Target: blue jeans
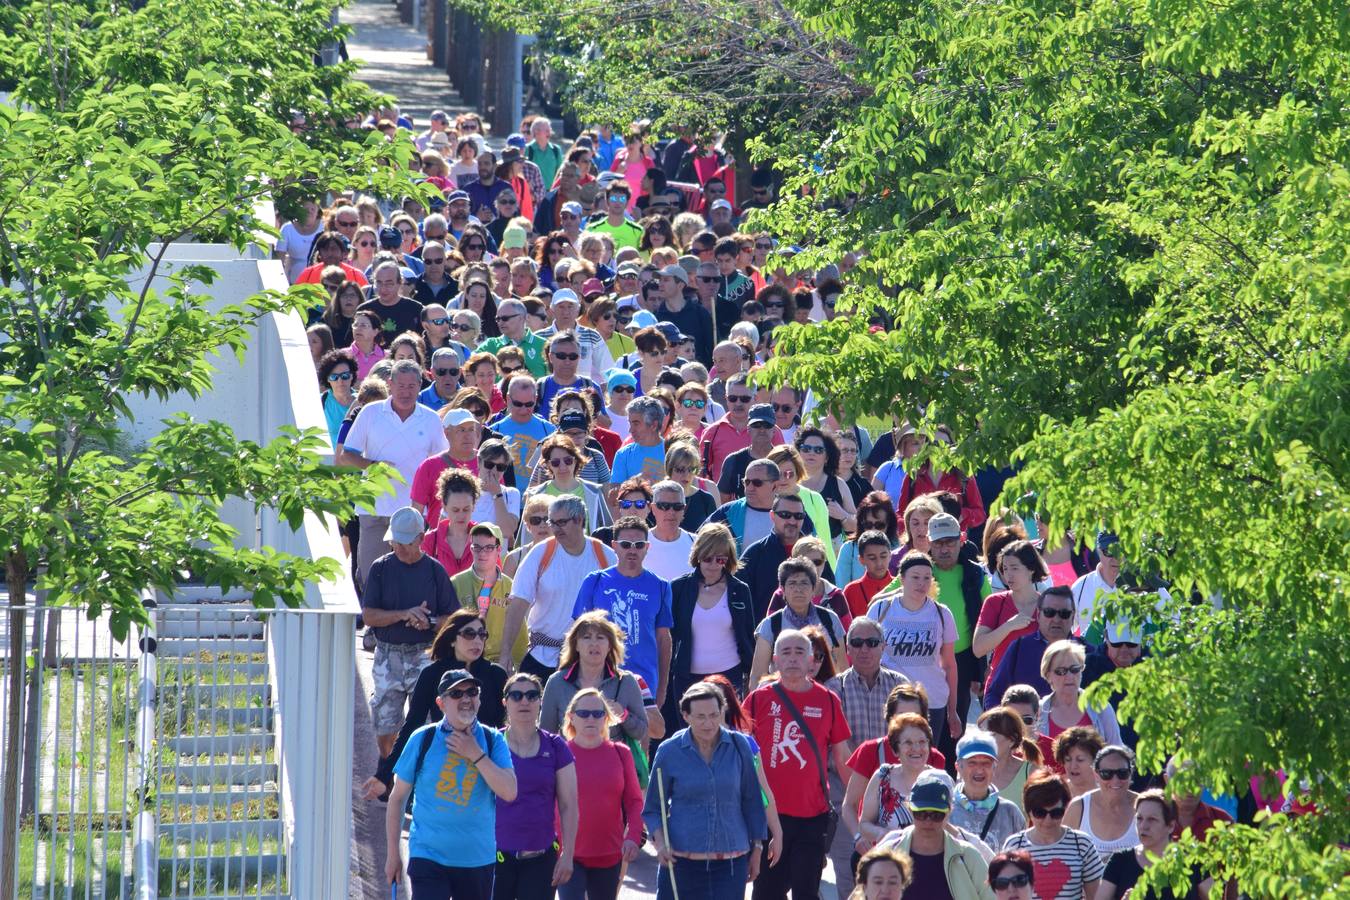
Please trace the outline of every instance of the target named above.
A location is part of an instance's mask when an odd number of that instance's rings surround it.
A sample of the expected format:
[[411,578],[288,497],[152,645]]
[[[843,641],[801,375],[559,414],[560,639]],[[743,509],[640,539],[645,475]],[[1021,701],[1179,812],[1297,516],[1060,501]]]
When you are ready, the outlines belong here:
[[412,900],[492,900],[495,864],[475,867],[447,867],[426,858],[414,857],[408,860],[407,873],[411,884]]
[[[698,860],[676,857],[674,861],[675,881],[681,897],[703,900],[743,900],[746,890],[749,853],[727,860]],[[658,878],[657,900],[674,900],[675,894],[672,889],[669,866],[660,866]]]

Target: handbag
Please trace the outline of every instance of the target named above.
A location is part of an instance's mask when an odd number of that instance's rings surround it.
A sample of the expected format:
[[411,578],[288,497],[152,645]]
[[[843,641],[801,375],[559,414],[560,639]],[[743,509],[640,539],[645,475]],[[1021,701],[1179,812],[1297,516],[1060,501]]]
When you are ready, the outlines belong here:
[[805,737],[815,757],[823,794],[828,808],[824,837],[824,847],[827,854],[832,847],[839,822],[839,809],[831,802],[827,775],[822,752],[798,709],[779,682],[775,682],[772,686],[783,702]]

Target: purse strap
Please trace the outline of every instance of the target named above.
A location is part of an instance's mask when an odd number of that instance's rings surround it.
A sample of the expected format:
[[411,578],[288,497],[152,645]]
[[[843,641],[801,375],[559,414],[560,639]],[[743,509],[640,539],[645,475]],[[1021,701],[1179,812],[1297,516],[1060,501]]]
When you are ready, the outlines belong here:
[[820,748],[797,707],[789,697],[780,682],[774,682],[772,688],[777,693],[803,733],[815,757],[824,797],[827,805],[831,805],[828,782],[822,754]]

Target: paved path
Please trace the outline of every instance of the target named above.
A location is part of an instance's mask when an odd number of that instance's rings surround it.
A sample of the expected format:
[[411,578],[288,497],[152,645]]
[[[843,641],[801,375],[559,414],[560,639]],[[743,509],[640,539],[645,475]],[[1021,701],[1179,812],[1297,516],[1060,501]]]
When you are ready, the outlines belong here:
[[441,109],[453,115],[469,110],[451,85],[447,74],[434,66],[427,55],[427,37],[399,21],[398,9],[391,0],[356,0],[341,13],[341,20],[355,30],[347,45],[349,57],[362,63],[358,76],[377,91],[394,97],[403,114],[411,116],[418,132],[424,130],[432,110]]

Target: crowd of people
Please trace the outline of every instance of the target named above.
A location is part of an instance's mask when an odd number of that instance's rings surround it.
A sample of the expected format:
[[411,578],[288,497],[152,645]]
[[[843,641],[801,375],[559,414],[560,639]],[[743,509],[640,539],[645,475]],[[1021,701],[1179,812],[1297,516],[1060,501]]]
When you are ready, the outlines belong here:
[[[414,898],[614,900],[626,867],[648,845],[660,863],[659,898],[735,898],[815,900],[838,826],[852,840],[837,863],[861,898],[1123,898],[1184,827],[1199,836],[1240,810],[1163,792],[1167,773],[1140,773],[1118,695],[1088,704],[1083,689],[1108,673],[1146,660],[1149,633],[1168,624],[1107,621],[1100,598],[1115,590],[1143,590],[1109,532],[1084,541],[997,502],[1007,471],[944,470],[924,445],[957,441],[952,429],[899,422],[877,433],[834,417],[827,399],[758,378],[780,325],[841,316],[848,266],[803,272],[771,234],[738,230],[745,211],[773,202],[772,174],[738,178],[716,148],[682,134],[660,144],[638,123],[623,137],[602,126],[560,146],[547,119],[528,117],[499,153],[489,149],[478,117],[435,114],[422,131],[391,108],[368,124],[415,147],[410,176],[433,187],[435,198],[314,197],[282,229],[277,251],[293,281],[327,289],[308,326],[322,405],[339,465],[395,471],[389,491],[343,526],[374,670],[370,710],[382,759],[364,787],[367,801],[387,803],[387,879],[410,879]],[[1225,890],[1199,871],[1181,899]],[[412,794],[406,860],[401,840]]]

